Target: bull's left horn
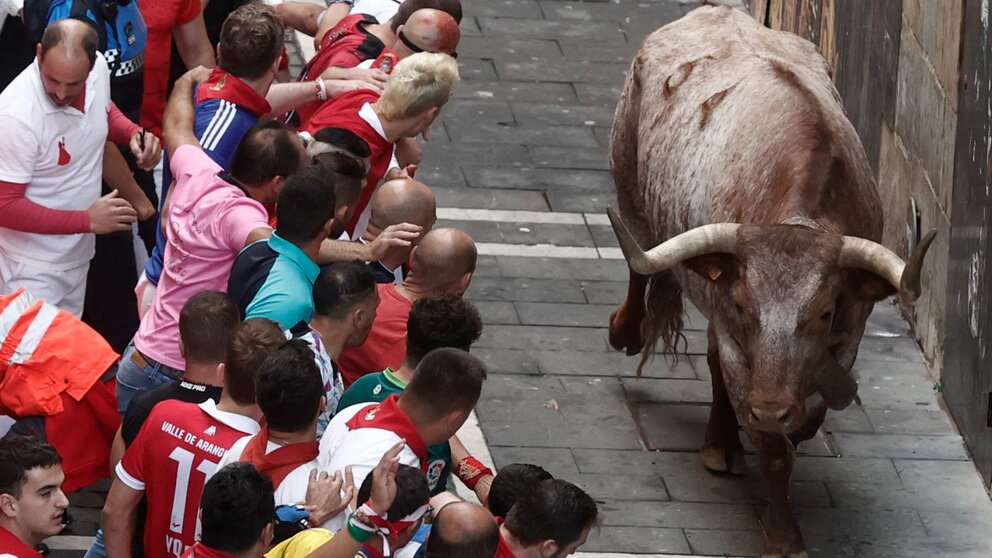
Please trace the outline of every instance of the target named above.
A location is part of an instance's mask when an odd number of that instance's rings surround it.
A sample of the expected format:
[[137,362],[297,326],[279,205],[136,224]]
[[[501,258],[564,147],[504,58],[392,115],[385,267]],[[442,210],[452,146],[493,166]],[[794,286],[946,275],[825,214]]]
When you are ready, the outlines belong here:
[[640,275],[651,275],[665,270],[688,259],[705,254],[716,253],[737,254],[737,230],[740,225],[735,223],[722,223],[705,225],[688,230],[645,252],[639,245],[625,224],[613,208],[608,208],[607,212],[623,253],[631,269]]
[[907,303],[911,303],[918,299],[921,293],[921,270],[927,252],[936,235],[936,231],[930,231],[916,246],[908,262],[904,263],[901,258],[883,245],[861,238],[844,236],[838,263],[841,268],[848,267],[866,270],[880,276],[899,290],[900,297]]

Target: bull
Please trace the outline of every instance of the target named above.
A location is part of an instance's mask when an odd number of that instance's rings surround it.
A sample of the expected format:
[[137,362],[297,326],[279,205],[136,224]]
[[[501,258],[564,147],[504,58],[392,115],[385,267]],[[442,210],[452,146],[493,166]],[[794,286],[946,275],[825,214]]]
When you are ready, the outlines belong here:
[[707,361],[712,377],[712,405],[700,459],[711,472],[744,474],[744,462],[739,430],[743,429],[758,450],[759,468],[768,490],[769,513],[765,523],[764,557],[806,557],[805,548],[788,495],[796,444],[815,435],[829,409],[842,410],[855,399],[858,385],[851,372],[873,303],[898,292],[906,303],[919,298],[921,265],[934,233],[920,241],[907,263],[879,243],[883,227],[882,205],[863,147],[843,109],[826,63],[811,43],[791,34],[767,29],[742,12],[722,7],[703,7],[649,35],[633,61],[618,105],[610,143],[610,157],[620,213],[608,212],[630,270],[628,295],[610,318],[609,339],[614,348],[643,354],[638,374],[659,341],[673,354],[682,335],[685,294],[709,320]]

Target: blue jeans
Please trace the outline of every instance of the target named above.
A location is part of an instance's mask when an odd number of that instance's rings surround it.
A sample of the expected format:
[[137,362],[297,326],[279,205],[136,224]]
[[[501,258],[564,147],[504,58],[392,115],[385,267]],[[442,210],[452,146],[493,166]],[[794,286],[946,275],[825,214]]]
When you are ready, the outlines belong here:
[[84,555],[84,558],[107,558],[107,554],[104,540],[102,528],[98,528],[93,542],[91,546]]
[[[182,375],[183,371],[167,366],[137,352],[132,341],[123,353],[116,377],[116,393],[119,413],[123,415],[129,403],[139,391],[153,389],[165,384],[178,382]],[[146,367],[135,361],[145,360]]]

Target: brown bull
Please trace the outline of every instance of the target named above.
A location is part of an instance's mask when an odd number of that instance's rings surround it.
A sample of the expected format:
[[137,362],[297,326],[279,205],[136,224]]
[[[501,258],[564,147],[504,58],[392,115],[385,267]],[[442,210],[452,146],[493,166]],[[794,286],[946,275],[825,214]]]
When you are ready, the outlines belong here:
[[611,211],[610,216],[631,270],[628,297],[610,319],[610,341],[616,348],[649,356],[659,339],[672,352],[681,335],[684,292],[709,320],[708,362],[712,376],[713,402],[701,458],[705,467],[714,472],[744,473],[743,450],[738,431],[742,427],[758,449],[760,468],[769,491],[770,509],[764,552],[765,556],[805,556],[804,545],[788,497],[796,444],[813,436],[823,421],[827,407],[843,410],[854,399],[858,386],[850,373],[872,304],[897,292],[907,302],[918,298],[920,266],[933,234],[922,241],[908,264],[878,243],[883,229],[881,204],[864,150],[841,105],[826,64],[812,45],[796,36],[763,28],[744,13],[725,8],[703,7],[648,36],[632,65],[617,109],[611,142],[611,163],[622,219]]

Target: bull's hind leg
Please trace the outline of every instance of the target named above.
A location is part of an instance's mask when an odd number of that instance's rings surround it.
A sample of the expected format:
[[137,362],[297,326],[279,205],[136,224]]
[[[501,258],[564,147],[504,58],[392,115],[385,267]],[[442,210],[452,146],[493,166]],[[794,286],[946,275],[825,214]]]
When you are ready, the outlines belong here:
[[612,347],[618,350],[626,350],[626,355],[634,355],[640,352],[644,344],[641,334],[641,325],[646,313],[645,304],[645,294],[648,278],[629,270],[628,296],[610,316],[609,329],[609,341]]
[[705,469],[715,473],[728,473],[742,476],[745,472],[744,449],[739,437],[739,425],[727,392],[719,357],[715,333],[712,324],[708,327],[708,345],[707,362],[712,376],[712,404],[703,448],[700,453]]
[[806,558],[807,554],[790,499],[790,480],[795,459],[795,447],[784,435],[761,433],[758,439],[758,455],[761,472],[769,493],[769,506],[767,516],[762,518],[765,536],[762,558]]

